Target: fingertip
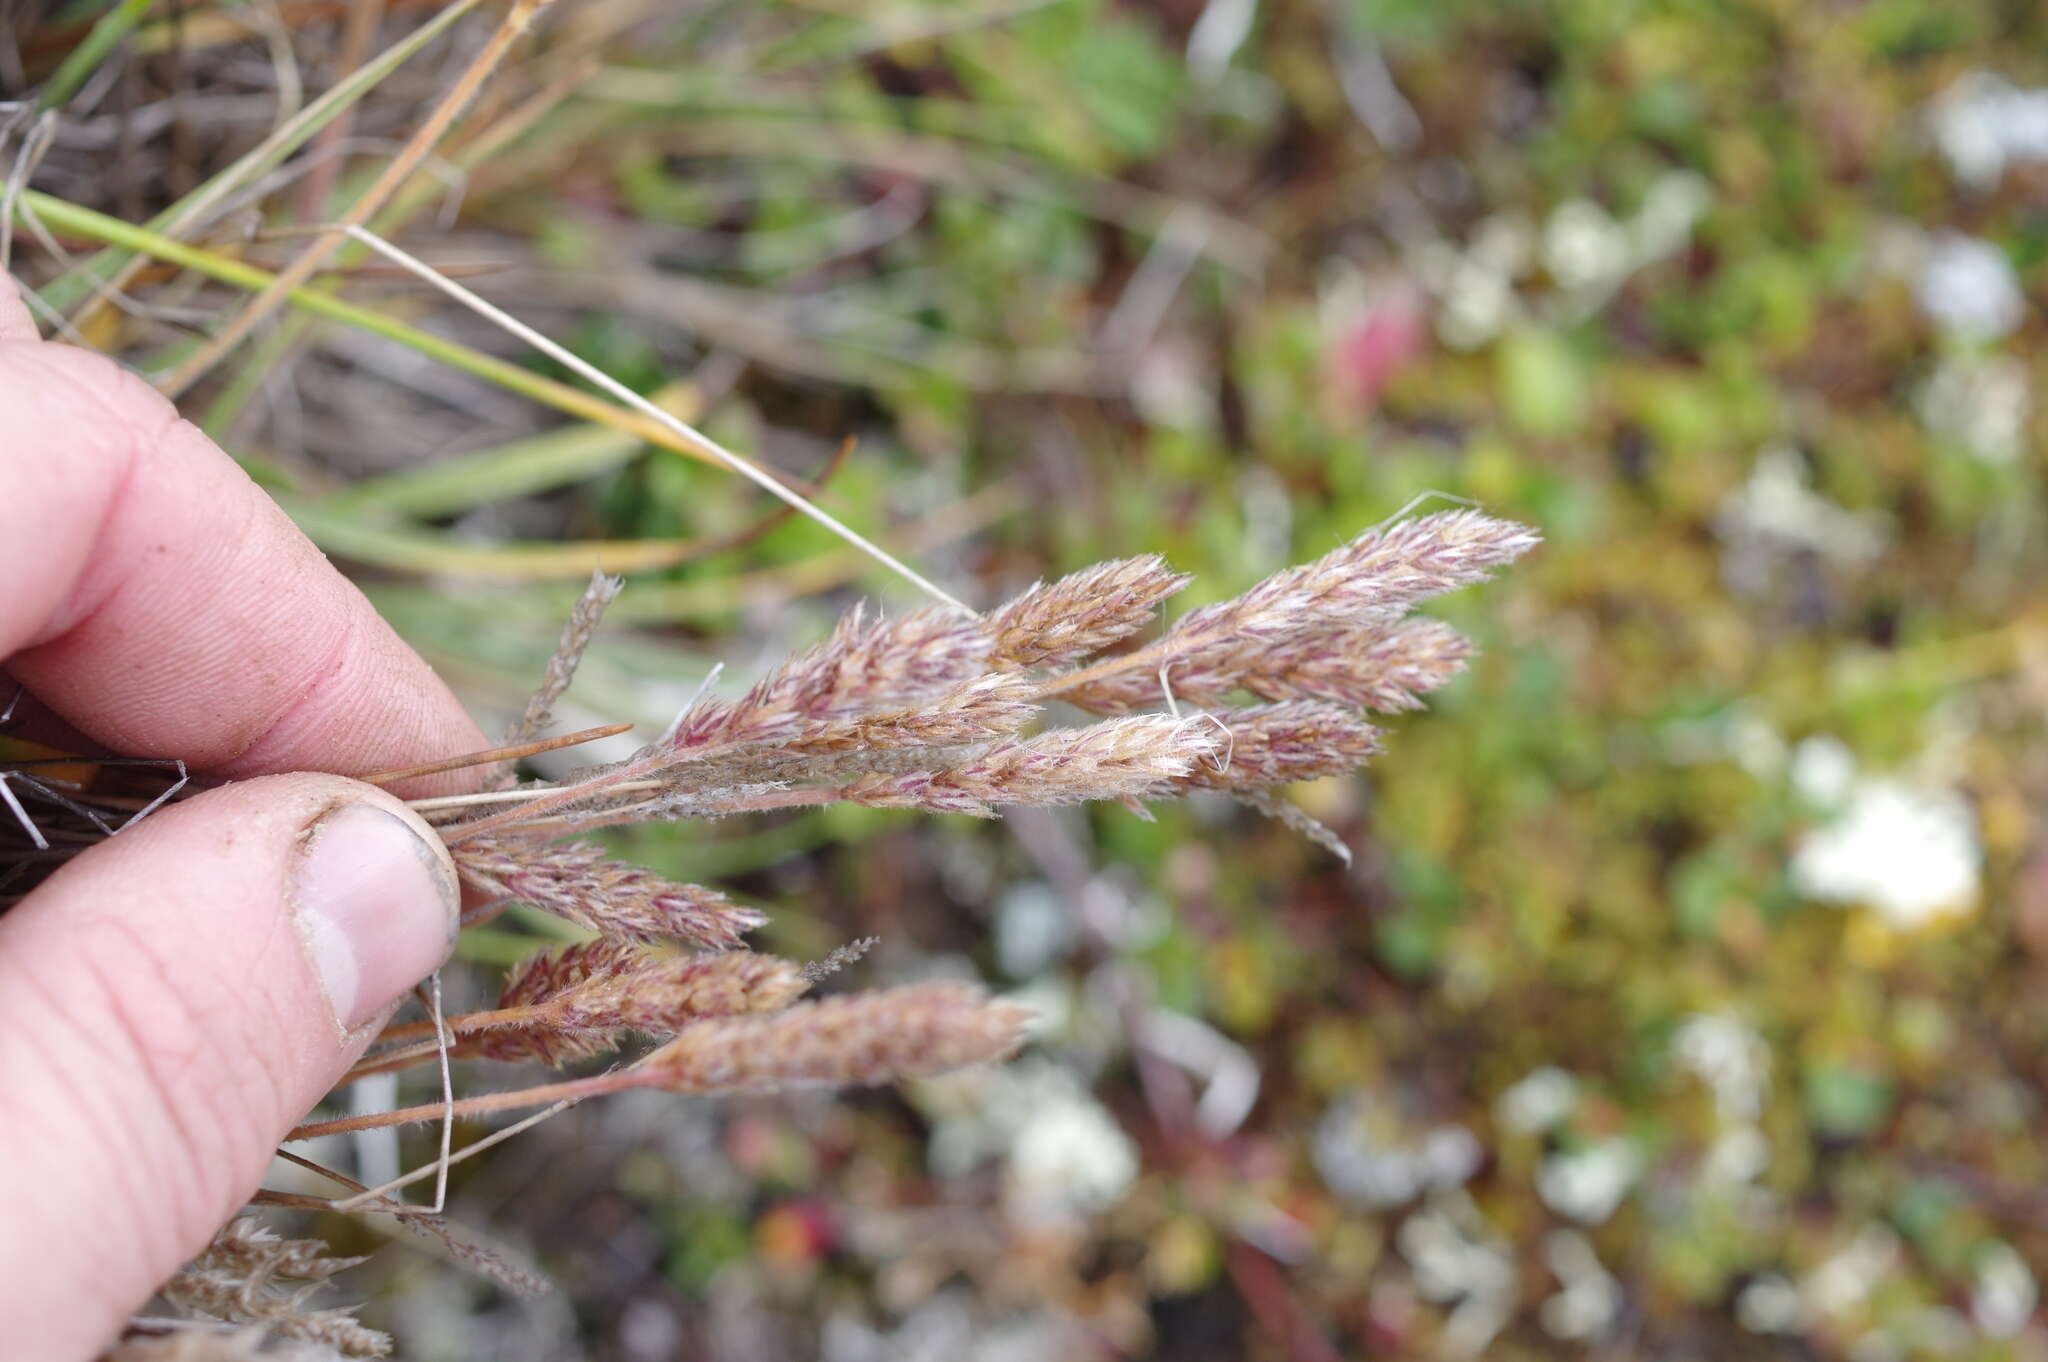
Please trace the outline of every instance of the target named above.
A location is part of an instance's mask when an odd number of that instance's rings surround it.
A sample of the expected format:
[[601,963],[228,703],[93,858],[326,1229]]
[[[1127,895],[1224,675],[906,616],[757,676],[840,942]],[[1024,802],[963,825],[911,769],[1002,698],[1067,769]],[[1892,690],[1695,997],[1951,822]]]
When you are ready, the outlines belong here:
[[341,1034],[353,1033],[379,1017],[448,957],[460,925],[460,889],[455,867],[438,835],[396,800],[352,795],[319,816],[302,837],[290,874],[288,898],[308,955]]
[[[239,781],[169,807],[82,854],[0,919],[0,1129],[15,1134],[0,1170],[0,1312],[11,1326],[5,1356],[78,1356],[199,1248],[256,1186],[277,1142],[338,1079],[367,1039],[361,1016],[378,1014],[445,956],[455,929],[454,870],[436,834],[395,796],[338,776],[296,774]],[[6,1303],[13,1292],[67,1302],[73,1317],[42,1321],[25,1342]],[[58,1238],[35,1230],[60,1219],[79,1228]],[[320,953],[347,950],[340,973]]]
[[40,332],[21,293],[20,287],[10,275],[0,274],[0,341],[35,341],[40,339]]

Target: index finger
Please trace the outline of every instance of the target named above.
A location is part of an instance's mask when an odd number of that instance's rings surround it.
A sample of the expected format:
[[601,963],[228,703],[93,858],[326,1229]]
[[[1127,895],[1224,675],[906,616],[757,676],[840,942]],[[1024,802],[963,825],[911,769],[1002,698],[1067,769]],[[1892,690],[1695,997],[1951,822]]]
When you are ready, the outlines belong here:
[[[43,703],[86,734],[128,755],[178,758],[226,777],[302,769],[354,774],[482,748],[485,740],[443,683],[241,469],[142,381],[105,358],[64,345],[38,341],[12,288],[0,283],[0,638],[0,659]],[[460,774],[427,781],[423,788],[459,788]]]

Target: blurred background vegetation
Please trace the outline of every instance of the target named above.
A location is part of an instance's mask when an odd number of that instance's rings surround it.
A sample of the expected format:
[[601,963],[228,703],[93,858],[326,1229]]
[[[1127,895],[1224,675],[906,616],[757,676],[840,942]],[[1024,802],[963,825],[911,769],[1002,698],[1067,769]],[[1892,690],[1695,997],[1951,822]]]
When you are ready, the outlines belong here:
[[[1097,559],[1155,550],[1199,576],[1184,605],[1222,597],[1436,493],[1538,525],[1548,543],[1504,580],[1442,603],[1484,649],[1472,673],[1403,720],[1368,775],[1293,793],[1357,849],[1353,867],[1232,806],[1038,813],[994,825],[853,810],[635,832],[622,849],[672,874],[722,883],[775,914],[765,944],[800,957],[875,933],[860,982],[974,974],[1045,1009],[1047,1035],[1011,1067],[894,1092],[728,1102],[650,1096],[580,1107],[463,1169],[452,1210],[544,1264],[563,1291],[523,1302],[397,1247],[348,1279],[412,1358],[882,1359],[2048,1358],[2036,1280],[2048,1263],[2048,1006],[2048,611],[2038,390],[2048,373],[2048,13],[2030,0],[794,0],[560,0],[521,38],[417,176],[370,220],[383,232],[736,448],[821,487],[818,500],[977,604]],[[437,343],[566,376],[415,282],[347,251],[313,286],[410,331],[395,337],[280,309],[181,395],[495,727],[524,694],[593,561],[629,570],[564,721],[663,723],[721,658],[731,685],[822,631],[860,593],[905,606],[910,591],[729,474],[537,403],[520,378],[453,367]],[[504,13],[389,0],[79,4],[0,4],[15,267],[93,343],[153,375],[177,374],[250,295],[204,278],[209,261],[282,268],[305,240],[264,230],[340,218],[448,90]],[[163,227],[206,258],[145,265],[111,307],[92,301],[90,253],[150,220],[438,13],[447,27],[193,224]],[[522,919],[464,942],[480,968],[522,956],[548,927]],[[331,1150],[376,1180],[428,1138]]]

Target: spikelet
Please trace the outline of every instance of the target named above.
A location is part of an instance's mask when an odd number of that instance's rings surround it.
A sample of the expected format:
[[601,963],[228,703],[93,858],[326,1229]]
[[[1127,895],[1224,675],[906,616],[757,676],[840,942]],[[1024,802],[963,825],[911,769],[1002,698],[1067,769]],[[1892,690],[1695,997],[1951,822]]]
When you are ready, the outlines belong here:
[[1337,833],[1311,816],[1304,810],[1268,789],[1241,789],[1233,792],[1233,797],[1240,803],[1257,811],[1329,851],[1348,868],[1353,862],[1353,852]]
[[328,1257],[328,1245],[319,1240],[285,1240],[246,1217],[225,1225],[199,1257],[186,1265],[161,1290],[166,1299],[187,1312],[232,1323],[259,1324],[289,1338],[324,1344],[350,1357],[388,1356],[392,1342],[387,1335],[359,1324],[346,1309],[306,1310],[304,1300],[331,1276],[365,1260]]
[[809,963],[802,967],[803,978],[814,984],[851,965],[864,957],[880,943],[881,938],[876,935],[853,940],[836,947],[823,958]]
[[601,848],[585,843],[545,844],[484,837],[454,845],[450,851],[465,882],[490,896],[519,900],[602,934],[644,942],[672,936],[720,951],[739,945],[742,935],[766,923],[766,916],[708,888],[666,880],[639,866],[610,859]]
[[1023,729],[1040,711],[1031,700],[1038,683],[1018,673],[991,673],[951,688],[922,706],[873,713],[805,729],[779,745],[779,750],[801,754],[826,754],[858,750],[885,751],[914,747],[939,747],[967,745],[1004,737]]
[[122,1339],[100,1356],[100,1362],[334,1362],[344,1356],[329,1346],[280,1340],[258,1325],[223,1333],[215,1325],[195,1325],[155,1335],[139,1334]]
[[1163,665],[1047,688],[1049,693],[1097,713],[1116,713],[1163,699],[1158,673],[1163,669],[1176,697],[1208,704],[1246,685],[1250,677],[1267,678],[1269,698],[1289,656],[1319,656],[1333,639],[1370,637],[1388,631],[1415,602],[1483,579],[1539,542],[1528,527],[1467,511],[1428,516],[1364,534],[1313,562],[1282,570],[1235,599],[1199,608],[1183,617],[1154,645]]
[[804,1085],[870,1085],[928,1076],[1006,1057],[1021,1044],[1032,1012],[1012,1003],[989,1001],[977,987],[942,981],[799,1004],[776,1014],[709,1021],[694,1025],[651,1054],[638,1067],[656,1086],[683,1092],[765,1091]]
[[1324,699],[1382,713],[1400,713],[1422,708],[1421,696],[1437,689],[1462,672],[1472,651],[1470,642],[1455,629],[1434,619],[1417,617],[1362,632],[1308,635],[1249,667],[1241,678],[1243,688],[1267,700]]
[[479,1241],[469,1229],[458,1230],[442,1216],[428,1213],[408,1213],[396,1217],[392,1222],[395,1229],[419,1239],[434,1243],[448,1260],[490,1281],[511,1294],[529,1298],[545,1295],[554,1289],[552,1281],[535,1268],[516,1260],[509,1250]]
[[533,737],[550,721],[555,703],[564,695],[606,610],[624,587],[624,579],[595,571],[571,613],[545,671],[541,684],[531,696],[520,718],[508,726],[503,742],[509,746]]
[[499,998],[501,1009],[533,1008],[531,1020],[479,1035],[476,1052],[497,1060],[535,1059],[557,1066],[611,1050],[627,1030],[666,1038],[703,1018],[782,1009],[810,987],[799,966],[776,957],[737,952],[701,957],[671,954],[603,939],[539,955],[515,972]]
[[629,968],[585,980],[553,996],[545,1006],[551,1020],[562,1027],[580,1029],[628,1029],[666,1037],[703,1018],[780,1010],[791,1003],[810,987],[799,966],[778,957],[741,952],[699,957],[649,953]]
[[[605,937],[539,953],[512,970],[497,999],[499,1009],[536,1008],[594,978],[616,977],[645,952],[637,942],[620,938]],[[557,1067],[594,1057],[616,1047],[617,1035],[604,1031],[568,1029],[538,1022],[484,1032],[466,1044],[463,1049],[501,1062],[531,1059]]]
[[871,710],[907,708],[983,673],[990,644],[975,622],[938,608],[918,610],[892,620],[882,616],[870,621],[860,606],[845,615],[828,640],[804,652],[764,678],[736,701],[704,701],[679,719],[670,742],[675,752],[728,744],[780,741],[796,735],[807,727],[849,719]]
[[1218,761],[1201,761],[1185,774],[1168,780],[1158,794],[1197,789],[1238,790],[1264,788],[1350,772],[1362,765],[1380,749],[1379,731],[1340,706],[1317,701],[1293,701],[1226,712],[1208,717],[1227,735]]
[[646,952],[637,942],[615,938],[599,938],[535,954],[510,972],[497,1000],[500,1009],[535,1007],[549,1002],[565,992],[594,978],[611,978],[626,970]]
[[1191,578],[1172,570],[1158,555],[1148,555],[1100,563],[1049,583],[1038,583],[987,615],[983,623],[993,643],[988,665],[1001,670],[1070,665],[1138,631],[1151,621],[1160,602],[1184,586]]
[[1365,621],[1373,611],[1409,607],[1419,601],[1488,579],[1493,572],[1533,548],[1540,538],[1526,526],[1467,510],[1434,514],[1367,531],[1315,561],[1281,571],[1232,602],[1224,602],[1218,611],[1253,632],[1288,629],[1295,621],[1320,625],[1346,620]]
[[1141,796],[1189,774],[1199,761],[1218,752],[1222,739],[1206,725],[1159,715],[1142,715],[1043,733],[1030,739],[999,744],[965,763],[944,769],[867,775],[842,789],[840,798],[874,807],[900,807],[991,816],[996,805],[1050,805]]

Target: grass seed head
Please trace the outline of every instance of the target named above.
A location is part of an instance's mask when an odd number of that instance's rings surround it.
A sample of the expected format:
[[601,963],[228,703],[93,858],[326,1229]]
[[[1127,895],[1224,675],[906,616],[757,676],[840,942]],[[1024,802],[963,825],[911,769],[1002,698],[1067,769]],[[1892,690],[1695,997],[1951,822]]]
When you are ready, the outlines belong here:
[[187,1312],[231,1323],[259,1325],[286,1338],[324,1345],[348,1357],[384,1357],[393,1344],[389,1336],[358,1323],[348,1308],[307,1309],[303,1302],[331,1276],[365,1260],[332,1257],[324,1240],[284,1240],[246,1216],[225,1226],[203,1252],[161,1288],[165,1298]]
[[1222,739],[1209,725],[1158,715],[1138,715],[1075,728],[1053,730],[1025,740],[1002,743],[961,764],[943,769],[869,775],[847,786],[841,797],[873,807],[901,807],[989,816],[1000,805],[1052,805],[1140,796],[1190,773],[1200,761],[1218,752]]
[[989,665],[1003,670],[1071,665],[1140,630],[1154,618],[1158,605],[1192,579],[1171,569],[1159,555],[1146,555],[1101,563],[1049,583],[1038,583],[988,615],[984,623],[992,642]]
[[1361,766],[1380,750],[1379,731],[1342,706],[1312,701],[1293,701],[1226,712],[1209,717],[1225,735],[1217,760],[1197,762],[1186,774],[1171,779],[1158,794],[1197,789],[1258,789],[1347,773]]
[[647,1057],[640,1067],[657,1086],[684,1092],[760,1091],[807,1085],[871,1085],[933,1075],[1006,1057],[1021,1044],[1033,1013],[1017,1005],[988,999],[978,988],[949,981],[844,996],[795,1006],[770,1015],[699,1022]]
[[736,903],[715,889],[667,880],[642,867],[609,858],[601,848],[585,843],[537,843],[508,838],[479,837],[450,849],[464,880],[485,893],[524,902],[599,933],[641,942],[676,937],[718,951],[738,946],[744,934],[766,923],[765,915]]
[[678,753],[715,745],[780,741],[797,735],[807,726],[850,719],[878,709],[906,708],[971,679],[985,670],[990,644],[975,622],[940,608],[921,609],[899,617],[870,619],[858,606],[844,617],[829,639],[794,658],[763,679],[736,701],[704,701],[678,723],[671,743]]
[[1032,721],[1041,711],[1031,700],[1038,683],[1020,673],[989,673],[960,684],[918,707],[885,711],[829,723],[801,733],[780,746],[782,751],[802,754],[897,750],[902,748],[959,746],[989,741],[1016,733]]
[[736,952],[707,956],[678,955],[605,938],[541,954],[517,971],[500,997],[500,1008],[533,1008],[533,1019],[480,1034],[474,1046],[479,1054],[499,1060],[535,1059],[556,1067],[614,1049],[626,1031],[667,1038],[702,1018],[779,1010],[808,990],[809,983],[798,965],[775,957]]
[[[1199,608],[1180,619],[1143,657],[1150,666],[1115,672],[1053,691],[1065,700],[1098,713],[1115,713],[1165,701],[1168,687],[1176,699],[1210,706],[1242,688],[1279,699],[1291,665],[1324,658],[1341,641],[1382,636],[1417,602],[1482,580],[1538,543],[1538,536],[1525,526],[1465,510],[1427,516],[1368,531],[1317,560],[1278,572],[1237,598]],[[1359,665],[1372,665],[1370,657],[1352,656]],[[1335,688],[1336,681],[1326,676],[1323,689]]]

